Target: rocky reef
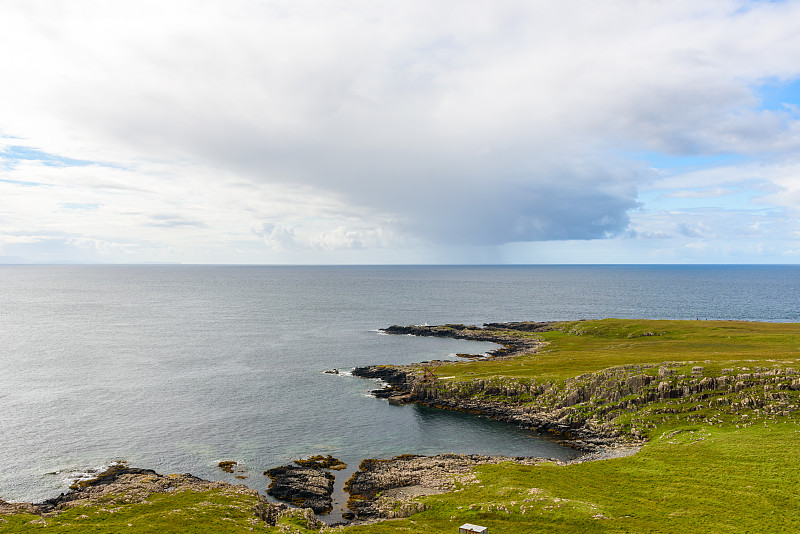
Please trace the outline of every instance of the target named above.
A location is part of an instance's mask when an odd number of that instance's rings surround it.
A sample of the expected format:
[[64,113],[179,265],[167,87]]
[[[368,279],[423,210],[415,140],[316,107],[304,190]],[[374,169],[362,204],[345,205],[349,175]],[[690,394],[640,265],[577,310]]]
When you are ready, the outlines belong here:
[[296,465],[304,467],[310,467],[319,469],[340,470],[347,468],[347,464],[336,458],[331,455],[324,456],[320,455],[316,455],[305,459],[294,460]]

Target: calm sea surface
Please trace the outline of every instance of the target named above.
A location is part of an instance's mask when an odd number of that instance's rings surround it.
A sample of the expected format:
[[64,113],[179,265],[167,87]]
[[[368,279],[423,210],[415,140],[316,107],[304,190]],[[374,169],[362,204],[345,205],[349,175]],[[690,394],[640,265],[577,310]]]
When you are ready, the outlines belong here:
[[202,477],[240,482],[217,468],[219,460],[237,459],[250,477],[243,482],[263,492],[268,482],[262,470],[313,454],[332,454],[355,466],[362,458],[411,453],[467,452],[568,458],[574,453],[517,428],[482,418],[411,406],[395,407],[367,395],[376,383],[344,375],[324,374],[325,369],[384,363],[400,364],[491,350],[493,344],[378,334],[377,329],[394,324],[480,323],[499,321],[598,318],[732,319],[800,322],[800,266],[611,266],[385,267],[67,266],[0,266],[0,499],[37,501],[59,494],[71,475],[118,460],[166,473],[189,472]]

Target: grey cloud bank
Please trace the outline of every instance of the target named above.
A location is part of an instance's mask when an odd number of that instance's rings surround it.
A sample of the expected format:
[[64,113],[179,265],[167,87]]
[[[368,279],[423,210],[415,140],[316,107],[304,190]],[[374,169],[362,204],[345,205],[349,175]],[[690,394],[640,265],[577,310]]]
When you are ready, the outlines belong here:
[[[426,258],[425,248],[504,247],[507,243],[658,238],[699,239],[705,235],[683,220],[664,228],[641,194],[668,180],[678,183],[680,173],[651,167],[641,158],[625,156],[642,150],[672,156],[737,154],[762,164],[760,178],[783,191],[784,214],[797,212],[798,174],[769,170],[795,168],[799,140],[797,107],[762,108],[757,89],[764,84],[798,79],[800,4],[723,1],[691,2],[388,2],[90,2],[9,2],[0,7],[0,46],[21,53],[1,55],[0,64],[11,82],[0,89],[0,130],[6,146],[21,145],[83,163],[80,169],[11,164],[3,171],[7,216],[0,219],[0,252],[19,254],[55,237],[55,227],[72,243],[107,243],[92,250],[116,262],[141,254],[155,260],[253,262],[298,261],[286,251],[374,250],[355,259],[381,262],[381,251],[415,250],[410,259]],[[57,215],[55,194],[65,203],[98,205],[89,215]],[[693,174],[713,181],[691,183],[691,189],[718,187],[710,172]],[[674,199],[704,196],[676,189],[664,191]],[[725,217],[728,205],[716,204],[706,218]],[[25,192],[10,181],[48,184]],[[15,209],[37,212],[39,217],[16,214]],[[317,255],[307,261],[323,261],[334,256]],[[738,191],[736,179],[724,191]]]

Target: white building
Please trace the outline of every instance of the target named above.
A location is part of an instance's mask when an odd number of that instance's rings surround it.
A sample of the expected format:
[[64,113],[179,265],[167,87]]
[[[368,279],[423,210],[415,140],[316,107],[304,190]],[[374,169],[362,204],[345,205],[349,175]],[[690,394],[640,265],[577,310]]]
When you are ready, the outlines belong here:
[[459,534],[488,534],[488,527],[479,526],[467,523],[459,527]]

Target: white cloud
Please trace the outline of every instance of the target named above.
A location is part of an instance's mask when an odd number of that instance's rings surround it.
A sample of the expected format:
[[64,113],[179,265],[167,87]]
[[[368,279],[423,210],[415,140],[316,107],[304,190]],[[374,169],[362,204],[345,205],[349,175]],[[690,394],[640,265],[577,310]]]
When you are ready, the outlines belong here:
[[[18,235],[51,233],[111,243],[136,243],[137,249],[201,251],[260,241],[268,249],[339,250],[416,246],[425,241],[439,245],[500,245],[511,242],[602,238],[626,233],[640,187],[673,187],[672,196],[724,193],[731,178],[719,170],[658,180],[645,165],[614,156],[621,150],[649,149],[674,154],[737,152],[752,157],[790,153],[800,148],[797,109],[761,110],[754,89],[763,82],[798,78],[800,4],[739,2],[731,0],[603,3],[583,1],[541,3],[497,2],[245,2],[112,2],[77,0],[66,2],[9,1],[0,6],[0,50],[0,67],[6,81],[0,87],[0,133],[47,153],[100,163],[86,167],[55,168],[22,161],[3,179],[35,181],[49,185],[28,189],[5,183],[0,216]],[[796,204],[795,184],[750,166],[736,170],[788,192],[780,198],[766,198],[777,205]],[[99,205],[91,214],[63,208],[64,203]],[[639,229],[641,235],[658,235],[666,229]]]

